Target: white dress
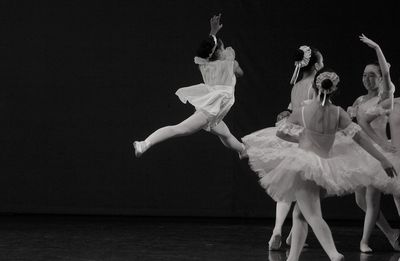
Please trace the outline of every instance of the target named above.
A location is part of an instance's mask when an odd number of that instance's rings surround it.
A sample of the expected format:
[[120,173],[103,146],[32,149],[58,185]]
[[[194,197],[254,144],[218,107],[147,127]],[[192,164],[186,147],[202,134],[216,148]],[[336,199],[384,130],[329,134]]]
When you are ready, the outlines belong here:
[[[299,135],[299,145],[277,149],[274,147],[269,148],[249,147],[247,151],[249,158],[249,165],[260,177],[260,184],[275,201],[283,201],[290,202],[295,201],[295,195],[296,191],[303,187],[306,181],[312,181],[323,189],[328,196],[352,193],[359,188],[372,185],[389,193],[400,193],[400,184],[388,177],[378,161],[367,153],[359,154],[361,150],[346,150],[345,142],[341,142],[341,148],[334,148],[334,142],[336,137],[336,133],[326,134],[320,133],[308,128],[304,118],[304,106],[302,109],[303,127],[286,122],[282,123],[278,129],[290,135]],[[341,131],[348,142],[359,146],[352,141],[352,137],[362,129],[356,124],[352,123],[346,129]]]
[[188,102],[194,106],[196,110],[205,114],[208,119],[208,124],[203,128],[209,132],[212,128],[220,123],[229,111],[235,101],[234,94],[236,79],[234,72],[235,53],[232,47],[227,47],[221,55],[222,59],[214,61],[209,61],[196,56],[194,60],[198,65],[203,78],[204,83],[178,89],[176,94],[183,103]]

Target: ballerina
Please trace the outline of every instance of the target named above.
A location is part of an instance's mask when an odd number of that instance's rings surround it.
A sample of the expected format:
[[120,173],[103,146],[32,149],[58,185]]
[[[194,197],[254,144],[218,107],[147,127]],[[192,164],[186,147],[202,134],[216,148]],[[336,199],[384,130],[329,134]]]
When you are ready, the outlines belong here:
[[[360,125],[372,140],[377,149],[390,159],[395,166],[397,171],[400,171],[400,155],[395,151],[400,149],[399,142],[400,138],[400,134],[396,123],[399,118],[399,105],[394,99],[394,86],[390,79],[389,65],[379,45],[362,34],[360,40],[375,51],[378,59],[378,63],[367,64],[364,70],[363,77],[363,83],[368,93],[358,98],[353,105],[348,110],[351,116],[356,117]],[[387,238],[394,250],[400,251],[399,239],[400,231],[391,227],[380,210],[380,205],[381,191],[372,186],[356,190],[356,203],[365,213],[364,225],[362,238],[360,242],[360,251],[368,253],[373,252],[369,245],[369,240],[376,223]],[[386,134],[386,128],[388,121],[387,114],[390,114],[390,124],[393,142],[391,144]],[[398,212],[400,205],[398,197],[394,197]]]
[[[298,48],[294,57],[295,70],[290,82],[293,86],[291,92],[291,101],[287,110],[279,114],[277,118],[277,126],[278,126],[282,123],[282,119],[289,116],[291,111],[300,107],[305,101],[313,99],[315,96],[315,92],[312,87],[315,75],[324,66],[323,61],[323,57],[320,51],[315,48],[304,45]],[[253,154],[256,148],[261,152],[264,148],[280,150],[283,147],[288,147],[295,146],[295,144],[279,139],[276,135],[277,127],[273,127],[269,127],[250,134],[242,138],[242,140],[247,147],[252,147]],[[281,247],[282,241],[282,227],[291,207],[292,203],[278,201],[276,205],[276,212],[275,225],[270,239],[268,243],[269,250],[277,250]],[[290,233],[286,240],[286,244],[290,245]],[[296,82],[299,76],[301,76],[300,81]]]
[[136,157],[140,157],[144,153],[151,147],[165,140],[175,137],[190,135],[202,129],[208,131],[217,136],[225,146],[239,153],[240,158],[245,157],[245,146],[233,136],[223,119],[234,103],[234,90],[236,82],[236,76],[242,76],[243,72],[235,58],[235,50],[231,47],[225,47],[222,41],[215,36],[223,26],[220,22],[221,14],[210,19],[210,26],[211,28],[209,37],[201,43],[194,61],[198,66],[203,77],[204,83],[188,87],[182,88],[177,90],[176,94],[183,103],[189,102],[195,107],[195,111],[190,117],[178,124],[170,126],[163,127],[155,131],[143,141],[136,141],[133,143]]
[[[293,215],[292,241],[288,261],[298,260],[308,232],[308,223],[312,228],[314,233],[331,260],[344,260],[343,255],[338,252],[335,246],[330,229],[322,217],[320,201],[320,192],[322,188],[327,195],[341,195],[353,192],[360,187],[373,184],[379,187],[384,187],[394,193],[400,189],[399,184],[391,182],[391,178],[397,174],[389,160],[373,146],[365,134],[357,124],[353,123],[348,115],[344,110],[330,102],[330,98],[337,90],[339,78],[335,72],[325,69],[317,73],[314,83],[314,88],[320,93],[314,100],[292,113],[278,129],[277,136],[291,142],[298,142],[299,146],[287,147],[278,150],[265,148],[261,154],[254,154],[252,148],[248,147],[249,165],[260,177],[260,184],[275,201],[296,202]],[[336,135],[339,130],[356,142],[371,155],[366,163],[357,162],[347,153],[342,154],[332,150]],[[375,184],[377,175],[380,183]]]

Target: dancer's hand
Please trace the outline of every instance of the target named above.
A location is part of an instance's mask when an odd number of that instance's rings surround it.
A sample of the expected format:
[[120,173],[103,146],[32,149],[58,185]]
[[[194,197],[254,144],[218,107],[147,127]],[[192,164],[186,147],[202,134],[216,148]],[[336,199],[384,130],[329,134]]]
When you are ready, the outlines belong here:
[[210,35],[216,35],[218,32],[223,26],[220,22],[221,14],[217,15],[214,15],[210,20]]
[[381,161],[381,164],[386,173],[389,177],[393,177],[397,176],[397,173],[390,161],[386,158]]
[[284,111],[280,113],[279,113],[277,117],[277,122],[278,122],[285,118],[290,116],[290,112],[288,111]]
[[387,175],[392,178],[397,177],[397,173],[393,166],[389,167],[384,169]]
[[364,43],[368,45],[370,47],[374,49],[380,48],[379,47],[379,45],[370,39],[365,36],[363,33],[360,37],[359,35],[360,40]]

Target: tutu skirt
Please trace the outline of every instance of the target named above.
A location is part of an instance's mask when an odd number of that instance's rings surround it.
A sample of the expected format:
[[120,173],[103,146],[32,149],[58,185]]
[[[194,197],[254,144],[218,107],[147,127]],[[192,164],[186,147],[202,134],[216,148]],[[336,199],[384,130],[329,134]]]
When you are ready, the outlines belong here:
[[215,126],[219,124],[227,114],[234,103],[234,86],[220,85],[211,86],[204,84],[199,84],[193,86],[181,88],[177,90],[176,94],[183,103],[189,102],[191,104],[195,107],[196,111],[199,111],[203,113],[207,116],[208,122],[207,126],[204,127],[205,130],[209,131]]
[[[394,178],[388,177],[378,161],[365,151],[356,143],[353,141],[352,136],[348,136],[340,132],[336,134],[335,142],[331,150],[330,158],[323,158],[317,155],[316,153],[299,148],[298,144],[285,141],[276,136],[277,127],[263,129],[242,138],[247,148],[247,153],[249,157],[249,164],[252,170],[258,174],[260,184],[275,201],[283,201],[290,202],[295,201],[295,195],[298,190],[304,187],[306,182],[312,181],[326,191],[327,196],[342,195],[351,193],[360,188],[372,185],[385,193],[398,195],[400,192],[400,181],[398,177]],[[390,159],[394,160],[397,156],[392,154]],[[397,158],[397,165],[400,164],[400,160]],[[296,131],[300,132],[300,127]]]

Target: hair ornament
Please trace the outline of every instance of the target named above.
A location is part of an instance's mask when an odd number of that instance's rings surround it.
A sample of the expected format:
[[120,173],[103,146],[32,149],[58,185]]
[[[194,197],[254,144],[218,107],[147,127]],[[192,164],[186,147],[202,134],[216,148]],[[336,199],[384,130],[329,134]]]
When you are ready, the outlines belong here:
[[308,65],[309,64],[312,53],[312,51],[310,47],[305,45],[301,46],[300,46],[299,50],[303,51],[303,56],[302,60],[298,61],[295,61],[295,69],[291,79],[290,84],[295,84],[299,75],[300,69]]
[[[334,72],[324,72],[317,76],[315,83],[318,90],[318,96],[319,98],[321,94],[324,94],[324,97],[322,102],[322,106],[324,106],[326,101],[326,97],[327,95],[332,93],[337,90],[337,86],[340,81],[340,79],[338,75]],[[332,82],[332,86],[328,89],[326,89],[322,88],[322,82],[326,80],[328,80]]]

